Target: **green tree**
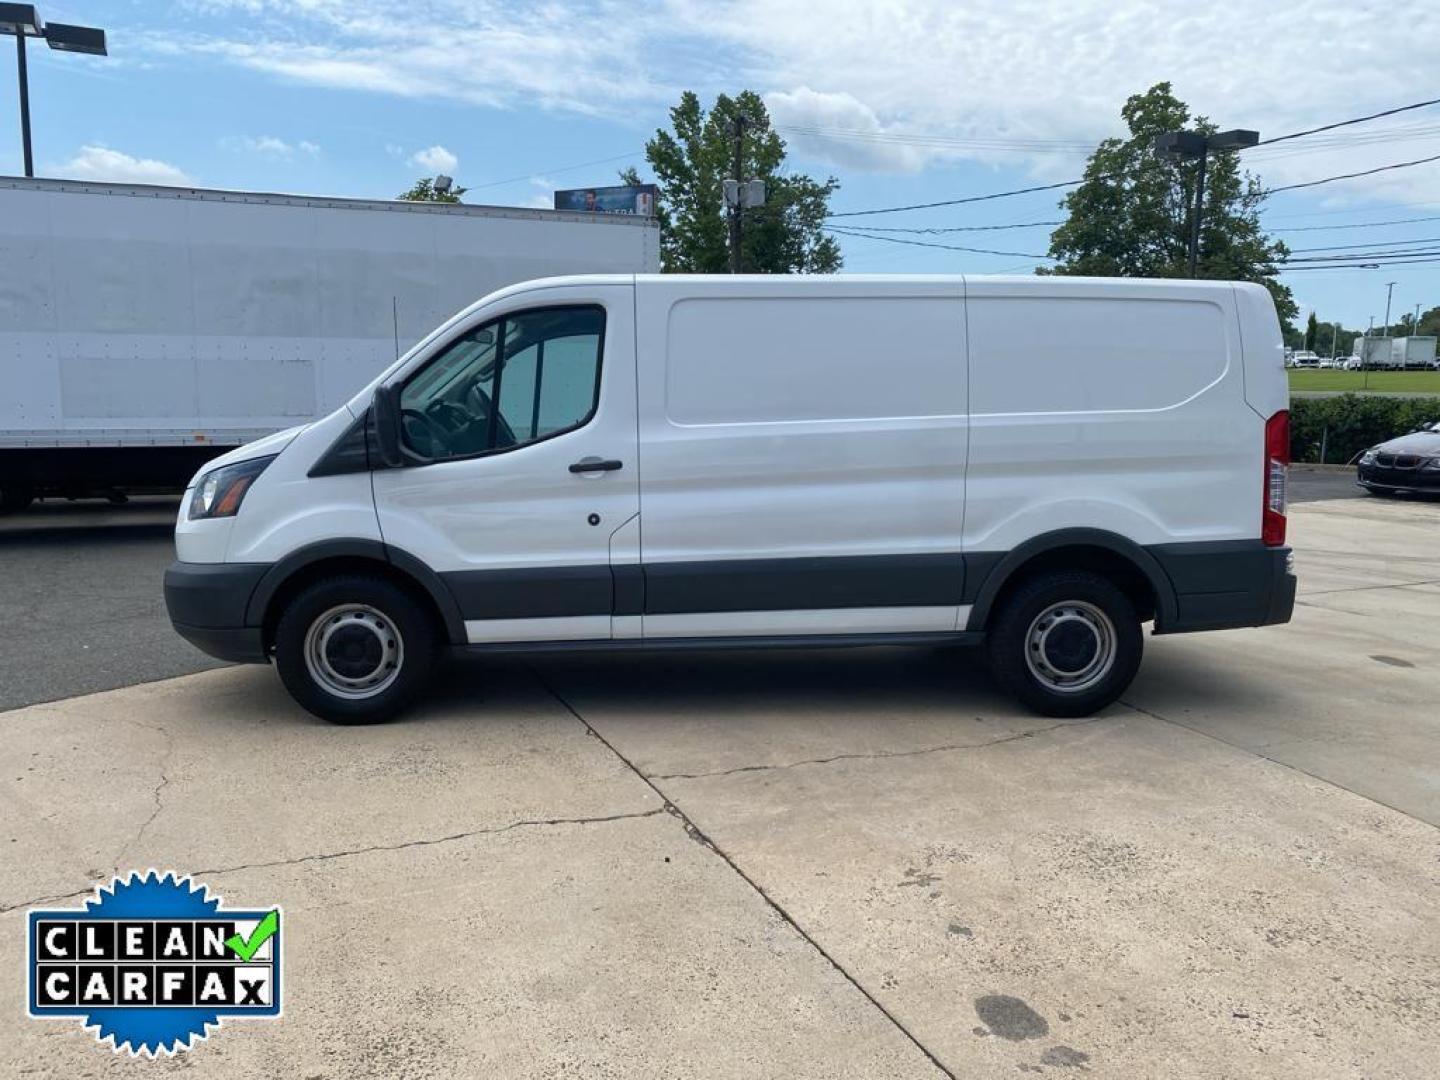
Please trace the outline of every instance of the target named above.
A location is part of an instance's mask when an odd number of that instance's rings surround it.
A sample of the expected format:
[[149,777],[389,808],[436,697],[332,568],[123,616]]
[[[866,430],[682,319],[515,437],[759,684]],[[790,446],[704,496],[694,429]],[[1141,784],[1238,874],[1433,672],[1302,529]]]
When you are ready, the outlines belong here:
[[459,186],[453,186],[449,192],[442,192],[435,189],[432,178],[421,178],[409,190],[396,197],[401,200],[423,202],[458,203],[467,189]]
[[1304,337],[1304,349],[1313,352],[1315,351],[1319,328],[1318,317],[1313,309],[1308,316]]
[[[670,113],[672,132],[660,128],[646,146],[646,157],[660,190],[656,214],[660,222],[662,266],[666,272],[723,273],[730,269],[728,227],[723,201],[723,180],[732,174],[735,117],[745,117],[740,170],[743,178],[765,180],[766,204],[743,212],[741,267],[747,273],[825,273],[839,270],[842,260],[837,242],[822,231],[830,197],[839,186],[833,176],[822,182],[802,174],[784,172],[785,144],[773,130],[763,100],[750,90],[733,97],[719,95],[712,110],[704,111],[696,94],[687,91]],[[633,167],[620,173],[623,183],[642,182]]]
[[[1069,217],[1052,235],[1049,253],[1059,261],[1041,273],[1142,277],[1188,277],[1189,224],[1197,172],[1195,161],[1172,161],[1155,154],[1154,139],[1162,133],[1184,129],[1214,132],[1215,126],[1203,117],[1192,117],[1186,105],[1175,97],[1168,82],[1160,82],[1143,94],[1130,96],[1121,111],[1130,137],[1104,139],[1087,162],[1084,181],[1061,202]],[[1252,281],[1265,285],[1274,299],[1282,325],[1289,325],[1298,312],[1290,290],[1277,279],[1278,268],[1288,254],[1287,247],[1263,234],[1257,213],[1264,197],[1257,178],[1240,171],[1235,153],[1212,153],[1208,166],[1197,275],[1203,278]]]

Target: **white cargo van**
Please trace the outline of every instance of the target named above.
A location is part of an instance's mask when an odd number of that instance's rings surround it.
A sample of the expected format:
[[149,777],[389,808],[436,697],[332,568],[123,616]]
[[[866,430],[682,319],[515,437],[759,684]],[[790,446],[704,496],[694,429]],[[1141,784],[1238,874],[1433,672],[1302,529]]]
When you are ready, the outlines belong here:
[[1115,700],[1141,662],[1143,622],[1158,634],[1287,622],[1296,590],[1284,534],[1288,419],[1281,331],[1268,293],[1251,284],[1032,277],[751,277],[595,276],[539,280],[495,292],[442,325],[330,417],[232,450],[195,477],[182,506],[165,598],[177,631],[215,657],[275,664],[292,695],[311,712],[344,723],[388,718],[417,695],[444,646],[475,650],[984,641],[997,679],[1032,708],[1057,716],[1085,715]]

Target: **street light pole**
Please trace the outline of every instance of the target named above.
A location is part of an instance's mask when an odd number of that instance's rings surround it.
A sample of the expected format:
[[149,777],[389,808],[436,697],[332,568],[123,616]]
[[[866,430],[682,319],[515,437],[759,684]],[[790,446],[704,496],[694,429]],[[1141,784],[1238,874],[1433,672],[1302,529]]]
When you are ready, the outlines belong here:
[[1188,257],[1188,276],[1193,279],[1197,276],[1198,257],[1202,219],[1204,208],[1204,199],[1208,154],[1208,140],[1198,156],[1197,170],[1196,192],[1192,223]]
[[1173,160],[1197,159],[1196,190],[1190,221],[1187,261],[1189,278],[1196,278],[1198,270],[1198,257],[1204,210],[1204,194],[1209,151],[1238,150],[1257,145],[1259,140],[1258,132],[1240,129],[1208,134],[1192,131],[1168,132],[1156,137],[1154,145],[1157,153]]
[[16,34],[17,48],[17,66],[19,85],[19,101],[23,152],[24,174],[29,179],[34,176],[29,103],[26,34],[21,32]]
[[17,65],[24,174],[27,178],[34,175],[28,82],[27,37],[45,38],[49,46],[54,50],[107,55],[105,35],[102,29],[56,23],[44,24],[32,4],[0,2],[0,35],[14,35],[17,40]]

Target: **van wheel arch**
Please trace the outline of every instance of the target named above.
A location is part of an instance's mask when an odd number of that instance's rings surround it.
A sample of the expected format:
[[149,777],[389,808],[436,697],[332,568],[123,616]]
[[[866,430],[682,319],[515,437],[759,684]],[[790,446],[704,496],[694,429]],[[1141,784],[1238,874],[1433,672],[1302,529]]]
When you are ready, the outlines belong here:
[[364,574],[390,581],[412,594],[433,617],[439,641],[462,645],[466,639],[463,619],[453,597],[438,576],[417,558],[392,546],[370,540],[336,540],[308,546],[293,553],[274,565],[260,581],[249,600],[246,624],[262,626],[264,646],[267,651],[273,646],[276,627],[283,612],[292,599],[316,581],[346,574]]
[[1033,538],[1005,555],[988,573],[975,596],[967,625],[969,631],[985,630],[1006,598],[1037,575],[1058,570],[1084,570],[1108,578],[1125,592],[1143,621],[1154,618],[1158,630],[1174,620],[1178,609],[1173,584],[1155,557],[1127,538],[1103,530],[1076,528],[1060,530]]

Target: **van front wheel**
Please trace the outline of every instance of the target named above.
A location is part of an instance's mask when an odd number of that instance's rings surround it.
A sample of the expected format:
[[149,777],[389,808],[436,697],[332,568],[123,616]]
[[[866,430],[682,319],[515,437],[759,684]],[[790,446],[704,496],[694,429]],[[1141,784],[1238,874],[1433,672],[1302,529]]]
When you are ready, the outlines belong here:
[[425,687],[437,654],[437,636],[428,612],[407,591],[384,579],[360,575],[346,575],[317,581],[297,594],[284,609],[275,630],[274,653],[277,670],[288,691],[299,704],[321,718],[340,724],[365,724],[389,720],[413,701]]
[[1000,685],[1036,712],[1055,717],[1085,717],[1114,702],[1130,684],[1139,667],[1144,645],[1140,621],[1130,599],[1110,580],[1089,572],[1075,571],[1042,574],[1021,585],[996,614],[986,639],[991,669]]

